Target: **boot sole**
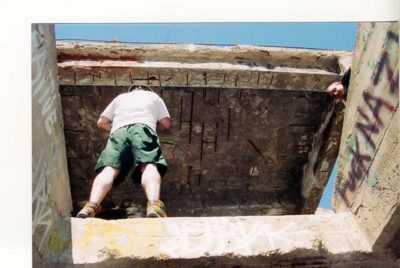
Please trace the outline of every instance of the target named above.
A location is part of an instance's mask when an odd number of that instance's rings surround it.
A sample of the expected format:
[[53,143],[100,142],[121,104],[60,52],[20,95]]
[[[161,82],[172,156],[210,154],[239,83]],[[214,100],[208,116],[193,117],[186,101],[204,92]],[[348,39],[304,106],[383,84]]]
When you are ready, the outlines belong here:
[[89,216],[85,214],[79,214],[78,213],[77,218],[86,218]]
[[160,216],[156,213],[154,212],[150,212],[152,213],[147,214],[147,218],[161,218],[161,216]]

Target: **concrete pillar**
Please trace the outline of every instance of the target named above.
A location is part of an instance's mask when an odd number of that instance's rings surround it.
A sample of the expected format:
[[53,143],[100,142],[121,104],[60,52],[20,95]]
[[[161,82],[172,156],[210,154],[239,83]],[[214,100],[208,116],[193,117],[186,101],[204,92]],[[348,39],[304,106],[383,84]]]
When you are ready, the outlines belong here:
[[352,66],[352,73],[347,101],[346,114],[343,128],[339,158],[339,165],[334,200],[334,208],[337,212],[348,211],[352,212],[365,233],[368,240],[375,250],[391,249],[395,252],[400,252],[400,239],[395,239],[396,233],[399,237],[400,227],[400,163],[399,140],[400,118],[398,109],[399,103],[399,24],[395,23],[363,23],[359,25],[356,44]]
[[61,223],[65,217],[69,217],[72,206],[67,166],[65,144],[57,72],[55,42],[53,25],[33,24],[31,32],[32,36],[32,184],[32,209],[33,255],[34,265],[41,266],[40,261],[46,261],[55,249],[58,253],[61,249],[67,251],[70,245],[69,226]]

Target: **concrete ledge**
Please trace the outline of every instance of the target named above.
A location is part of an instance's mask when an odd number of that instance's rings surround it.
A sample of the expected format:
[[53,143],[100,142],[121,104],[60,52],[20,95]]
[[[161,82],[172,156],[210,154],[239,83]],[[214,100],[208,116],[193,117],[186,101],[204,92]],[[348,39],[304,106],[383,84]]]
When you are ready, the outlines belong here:
[[278,67],[271,69],[264,67],[252,67],[222,63],[203,63],[193,64],[174,62],[159,62],[143,63],[131,62],[77,61],[66,61],[58,64],[60,84],[65,85],[86,85],[109,86],[129,86],[133,84],[155,86],[194,87],[243,88],[251,88],[285,90],[314,91],[324,92],[327,86],[331,83],[341,79],[338,74],[316,69],[299,69],[283,67]]
[[308,267],[322,267],[345,262],[360,262],[380,259],[372,255],[371,250],[350,213],[340,214],[285,216],[214,217],[202,218],[130,219],[109,221],[97,219],[71,219],[72,231],[72,254],[73,264],[98,265],[105,267],[130,265],[141,266],[155,265],[162,266],[168,264],[172,267],[184,265],[194,266],[194,264],[231,265],[243,263],[252,266],[297,265],[304,265]]
[[89,42],[77,42],[73,43],[61,42],[57,42],[57,56],[59,61],[70,60],[99,60],[151,62],[164,61],[187,63],[205,63],[209,62],[222,63],[222,62],[255,66],[259,65],[280,66],[287,66],[297,68],[313,68],[329,70],[333,72],[342,71],[341,64],[351,57],[352,53],[345,51],[300,49],[296,48],[253,46],[248,45],[228,46],[197,45],[193,44],[148,44],[144,45],[136,44]]
[[134,84],[157,86],[239,88],[257,88],[283,90],[318,91],[324,91],[329,84],[340,79],[340,75],[343,71],[344,62],[349,61],[352,53],[341,51],[322,51],[301,49],[243,46],[225,47],[193,45],[136,45],[101,43],[57,43],[57,49],[60,85],[128,86]]

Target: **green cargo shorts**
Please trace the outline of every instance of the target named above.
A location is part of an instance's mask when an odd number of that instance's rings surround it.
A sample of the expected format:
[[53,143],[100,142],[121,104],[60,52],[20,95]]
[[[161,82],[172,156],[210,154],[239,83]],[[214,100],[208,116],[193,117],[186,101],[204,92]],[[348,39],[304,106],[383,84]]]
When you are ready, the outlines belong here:
[[119,128],[112,133],[108,139],[106,147],[101,154],[97,162],[95,169],[98,174],[106,165],[120,169],[120,173],[114,181],[113,185],[118,185],[123,182],[126,176],[131,172],[131,176],[135,183],[140,183],[142,174],[140,168],[141,164],[150,163],[155,163],[162,178],[167,170],[167,163],[163,157],[159,140],[154,131],[146,125],[137,123]]

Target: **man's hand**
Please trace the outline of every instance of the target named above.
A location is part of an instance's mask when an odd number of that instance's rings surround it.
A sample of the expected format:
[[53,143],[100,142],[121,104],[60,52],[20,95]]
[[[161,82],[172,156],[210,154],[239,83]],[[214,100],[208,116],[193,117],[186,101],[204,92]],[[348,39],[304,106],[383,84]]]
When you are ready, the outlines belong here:
[[157,122],[157,129],[160,130],[168,130],[170,128],[171,122],[170,118],[169,117],[165,117],[163,118]]
[[111,127],[112,121],[106,117],[104,116],[100,116],[99,120],[97,122],[97,127],[109,133],[111,131]]
[[340,82],[335,82],[331,84],[327,89],[328,94],[333,97],[339,99],[344,99],[345,97],[345,92],[343,84]]

